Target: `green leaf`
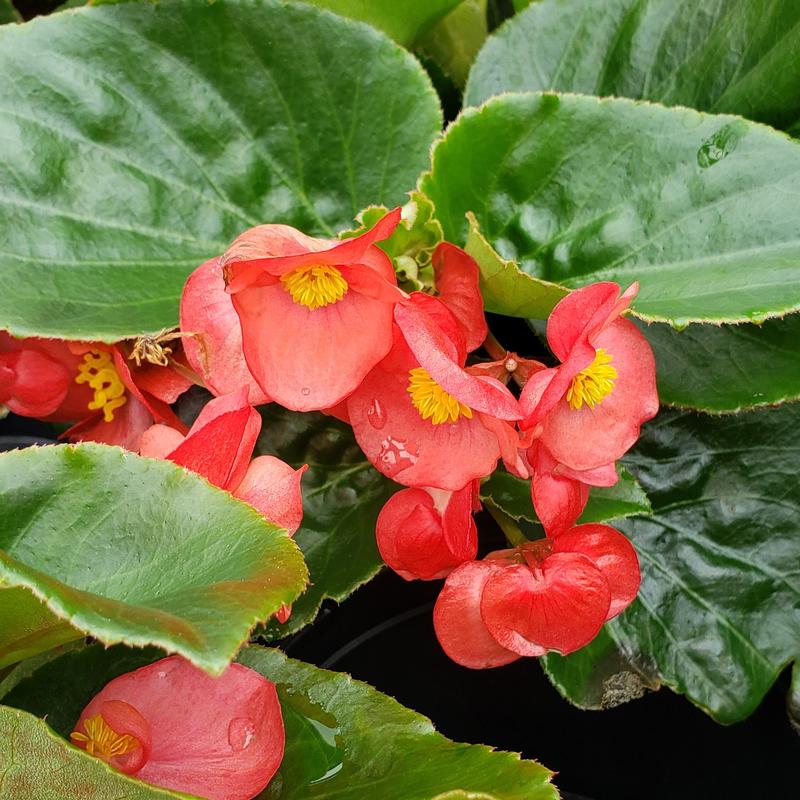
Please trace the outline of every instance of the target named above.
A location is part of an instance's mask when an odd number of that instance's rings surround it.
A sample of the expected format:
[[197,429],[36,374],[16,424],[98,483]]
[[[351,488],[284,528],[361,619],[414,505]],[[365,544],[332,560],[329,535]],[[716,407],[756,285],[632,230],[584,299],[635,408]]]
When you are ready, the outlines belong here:
[[794,314],[781,319],[769,320],[760,325],[691,325],[681,332],[661,324],[640,326],[655,353],[659,396],[663,403],[715,413],[734,412],[744,409],[800,399],[800,315]]
[[468,211],[466,215],[469,227],[464,248],[475,260],[479,268],[480,288],[486,310],[507,315],[545,319],[562,297],[566,296],[569,291],[558,285],[532,276],[520,270],[515,262],[503,259],[481,234],[478,223],[473,213]]
[[622,523],[638,552],[643,580],[637,601],[610,625],[613,636],[637,663],[651,664],[663,681],[726,724],[741,720],[755,709],[784,666],[798,656],[797,643],[800,639],[800,590],[798,516],[800,489],[796,467],[800,446],[800,405],[793,404],[725,417],[711,417],[683,412],[664,412],[644,428],[642,440],[625,460],[650,497],[654,515]]
[[[619,481],[612,487],[592,487],[587,505],[578,523],[603,522],[641,514],[650,514],[651,508],[648,497],[637,482],[626,469],[618,466]],[[513,519],[539,523],[532,503],[529,480],[525,480],[498,469],[482,484],[480,491],[482,499],[498,508]]]
[[0,800],[21,800],[26,797],[41,800],[63,800],[67,797],[79,797],[83,800],[107,800],[112,797],[127,800],[167,800],[186,796],[160,789],[126,776],[111,768],[102,761],[72,746],[55,734],[44,721],[23,711],[0,705]]
[[22,19],[10,0],[0,0],[0,25],[3,24],[20,22]]
[[[222,671],[257,622],[266,620],[285,603],[292,603],[307,582],[307,572],[300,553],[284,532],[267,523],[255,510],[197,476],[170,463],[147,459],[102,444],[32,448],[0,455],[0,583],[9,588],[0,588],[0,667],[59,644],[88,634],[108,644],[123,641],[136,645],[153,644],[186,657],[211,673]],[[48,605],[34,603],[29,592]]]
[[553,652],[541,658],[540,662],[548,677],[561,694],[578,707],[589,710],[602,710],[612,708],[643,696],[647,690],[655,690],[660,687],[657,677],[630,660],[620,650],[606,625],[589,645],[566,657]]
[[793,665],[791,683],[787,703],[787,709],[790,723],[798,734],[800,734],[800,666],[797,662]]
[[383,31],[400,44],[407,46],[412,45],[419,36],[463,1],[461,0],[404,0],[400,3],[395,0],[303,0],[317,6],[349,18],[366,22]]
[[703,4],[658,0],[541,0],[508,22],[488,42],[479,55],[469,79],[466,101],[475,105],[500,92],[551,90],[659,101],[667,105],[685,105],[704,111],[734,113],[781,128],[790,129],[800,122],[800,95],[797,89],[797,44],[800,33],[800,5],[793,0],[704,0]]
[[440,21],[419,40],[417,48],[436,62],[457,87],[463,89],[472,63],[488,35],[487,8],[487,0],[464,0],[459,5]]
[[310,573],[311,585],[293,607],[289,621],[282,626],[273,620],[266,631],[269,638],[275,639],[295,632],[314,619],[323,600],[329,597],[340,602],[359,586],[371,579],[384,566],[375,542],[375,525],[378,513],[386,501],[399,487],[376,471],[367,460],[356,443],[350,427],[332,417],[319,413],[301,413],[289,411],[274,404],[261,409],[264,423],[256,449],[257,454],[275,455],[296,468],[304,464],[310,464],[302,482],[303,500],[303,523],[293,538],[304,554]]
[[84,8],[0,29],[0,139],[4,143],[0,180],[3,291],[0,297],[0,326],[16,334],[112,340],[177,324],[179,293],[188,274],[203,261],[220,253],[241,230],[263,222],[287,223],[311,234],[332,235],[369,203],[400,204],[428,160],[429,145],[441,124],[441,112],[430,81],[413,57],[373,29],[297,2],[288,5],[272,0],[220,0],[214,4],[164,0],[160,2]]
[[[311,800],[335,797],[344,800],[379,797],[383,800],[431,800],[457,792],[478,793],[490,800],[557,800],[557,790],[548,782],[552,773],[537,763],[479,745],[455,744],[436,732],[428,719],[399,705],[396,701],[343,674],[331,672],[286,658],[279,650],[251,646],[242,651],[239,661],[277,684],[286,730],[286,748],[283,763],[267,789],[259,797],[263,800]],[[116,676],[153,660],[152,654],[138,652],[133,654],[116,647],[110,651],[94,646],[55,659],[27,675],[8,693],[0,692],[3,702],[44,717],[62,736],[67,736],[83,707],[102,685]],[[0,739],[0,759],[4,742]]]
[[649,321],[667,321],[677,328],[692,322],[759,321],[800,309],[800,245],[796,222],[800,207],[795,189],[800,168],[800,144],[773,130],[735,117],[703,115],[689,109],[670,109],[626,100],[549,95],[508,95],[463,113],[434,151],[432,172],[422,178],[421,188],[433,201],[447,238],[458,242],[467,238],[467,212],[472,210],[486,239],[505,259],[517,261],[524,273],[571,288],[600,280],[642,284],[634,305],[636,315]]

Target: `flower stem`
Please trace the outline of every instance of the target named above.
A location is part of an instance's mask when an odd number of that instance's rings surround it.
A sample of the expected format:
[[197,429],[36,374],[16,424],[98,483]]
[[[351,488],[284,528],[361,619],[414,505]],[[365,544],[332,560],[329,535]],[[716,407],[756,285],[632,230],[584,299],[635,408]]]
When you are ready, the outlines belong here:
[[527,543],[529,540],[523,533],[515,521],[509,516],[489,502],[485,502],[485,507],[501,529],[509,543],[513,546],[518,546]]

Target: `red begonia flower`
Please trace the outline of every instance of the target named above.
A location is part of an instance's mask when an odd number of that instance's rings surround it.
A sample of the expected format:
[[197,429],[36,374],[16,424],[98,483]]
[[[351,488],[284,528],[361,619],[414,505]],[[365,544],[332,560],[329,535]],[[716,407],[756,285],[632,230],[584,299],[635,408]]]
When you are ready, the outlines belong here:
[[430,580],[444,577],[460,564],[474,559],[477,553],[477,530],[472,516],[475,488],[472,483],[455,492],[448,492],[436,489],[407,488],[395,493],[382,508],[376,523],[376,535],[379,551],[386,564],[406,580]]
[[119,770],[153,785],[214,800],[251,800],[265,788],[278,768],[283,757],[285,737],[281,710],[274,685],[253,670],[238,664],[231,664],[221,676],[214,678],[179,656],[172,656],[113,679],[89,703],[81,714],[71,735],[73,743]]
[[447,242],[441,242],[433,253],[432,260],[436,292],[439,298],[452,312],[464,331],[467,351],[470,352],[481,346],[487,335],[488,329],[484,314],[483,300],[479,287],[479,271],[475,260],[460,248]]
[[498,666],[522,656],[538,656],[550,651],[568,654],[586,645],[596,636],[604,622],[620,613],[635,597],[640,580],[637,556],[630,542],[614,528],[599,524],[587,524],[574,527],[557,535],[493,554],[481,562],[468,562],[449,574],[434,611],[434,623],[437,636],[445,652],[458,663],[471,668]]
[[84,343],[38,338],[16,339],[0,331],[0,400],[16,413],[56,421],[78,421],[62,436],[72,441],[91,440],[137,450],[142,432],[156,420],[187,430],[168,407],[192,382],[172,368],[147,363],[137,366],[129,364],[122,344],[111,346],[101,343]]
[[395,307],[396,325],[392,350],[369,374],[348,400],[348,415],[359,445],[376,468],[403,485],[456,491],[493,470],[501,453],[501,442],[517,441],[512,422],[520,417],[518,402],[502,383],[464,368],[466,353],[463,334],[455,318],[439,300],[423,294],[416,293]]
[[589,495],[589,486],[613,486],[619,479],[613,462],[589,471],[580,472],[567,467],[556,460],[541,441],[537,440],[527,452],[527,459],[532,477],[531,486],[532,501],[538,517],[548,535],[552,536],[573,526],[585,508]]
[[261,456],[250,461],[262,424],[261,416],[248,403],[248,387],[244,386],[237,391],[211,400],[200,413],[186,436],[164,425],[153,425],[141,437],[140,454],[146,457],[170,460],[205,477],[208,481],[250,504],[267,519],[293,534],[299,526],[302,519],[301,477],[306,469],[305,465],[297,471],[273,456]]
[[187,361],[202,378],[207,388],[217,396],[229,393],[245,385],[248,389],[248,399],[251,405],[262,405],[270,400],[250,373],[243,354],[241,326],[230,295],[226,291],[221,259],[217,257],[202,264],[190,275],[183,289],[180,308],[180,327],[187,335],[182,342]]
[[398,287],[390,258],[374,244],[390,235],[400,219],[400,209],[395,209],[360,237],[338,242],[310,238],[286,226],[264,225],[243,233],[222,256],[222,263],[229,293],[241,324],[244,357],[253,376],[267,395],[287,408],[300,411],[320,410],[335,406],[353,391],[372,367],[388,353],[392,343],[392,308],[405,295]]
[[93,441],[120,446],[133,451],[138,451],[142,434],[155,422],[162,422],[184,432],[188,430],[168,405],[191,385],[191,381],[171,366],[160,366],[148,363],[137,366],[129,362],[122,345],[107,345],[100,343],[69,343],[70,350],[81,357],[74,382],[86,385],[93,391],[93,398],[86,408],[91,413],[66,431],[62,437],[72,441]]
[[658,408],[654,359],[648,343],[632,323],[619,317],[634,296],[638,287],[634,284],[620,296],[618,284],[598,283],[575,291],[559,302],[548,320],[547,331],[549,345],[561,362],[560,366],[535,373],[525,385],[520,401],[525,417],[520,427],[533,431],[557,461],[576,471],[592,470],[616,460],[634,444],[638,437],[641,424],[656,415]]

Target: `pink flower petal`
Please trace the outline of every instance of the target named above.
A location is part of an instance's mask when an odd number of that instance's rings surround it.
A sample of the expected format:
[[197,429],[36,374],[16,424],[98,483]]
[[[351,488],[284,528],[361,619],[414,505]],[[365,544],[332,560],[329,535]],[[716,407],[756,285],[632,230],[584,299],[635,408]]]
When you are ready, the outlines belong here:
[[555,406],[543,422],[542,440],[556,459],[575,471],[591,470],[620,458],[638,439],[641,425],[657,414],[658,408],[654,359],[649,345],[637,328],[629,321],[618,319],[603,330],[595,339],[595,347],[604,349],[612,358],[612,366],[618,371],[613,390],[594,408],[585,405],[578,409],[572,409],[564,398]]
[[477,669],[501,666],[519,659],[517,654],[501,646],[488,632],[480,613],[481,597],[487,581],[504,570],[503,566],[493,561],[470,561],[455,569],[448,577],[434,607],[433,618],[436,635],[444,651],[453,661],[468,668]]
[[203,379],[208,389],[218,396],[229,393],[245,385],[248,389],[248,399],[251,405],[260,405],[270,401],[250,373],[243,354],[241,327],[230,295],[226,292],[220,259],[214,258],[204,263],[191,274],[184,287],[181,299],[180,314],[181,330],[195,334],[183,338],[183,348],[189,364]]
[[143,456],[156,459],[167,460],[169,455],[187,438],[175,429],[163,424],[156,424],[147,429],[141,436],[139,448],[139,454]]
[[266,787],[283,759],[284,731],[281,711],[274,685],[252,670],[234,663],[218,678],[213,678],[181,657],[172,656],[114,679],[97,694],[81,713],[75,730],[83,731],[82,721],[104,711],[109,701],[121,701],[129,705],[148,724],[151,739],[149,756],[135,777],[154,785],[214,800],[250,800]]
[[300,527],[303,515],[301,488],[301,477],[308,467],[304,465],[296,470],[278,458],[266,455],[255,458],[250,464],[242,481],[233,492],[235,496],[251,505],[268,520],[292,534]]

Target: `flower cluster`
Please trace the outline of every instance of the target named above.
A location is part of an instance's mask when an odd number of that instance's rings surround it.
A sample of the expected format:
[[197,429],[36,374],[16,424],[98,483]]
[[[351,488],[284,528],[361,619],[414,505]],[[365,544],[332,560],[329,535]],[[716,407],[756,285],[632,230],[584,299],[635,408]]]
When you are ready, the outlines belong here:
[[[186,282],[180,305],[181,330],[114,344],[0,337],[0,402],[18,414],[74,423],[62,436],[120,445],[148,457],[172,460],[238,497],[292,533],[301,523],[300,471],[268,455],[251,459],[262,422],[254,406],[274,402],[296,412],[323,411],[347,422],[364,453],[378,471],[405,487],[388,501],[377,519],[377,541],[385,562],[406,579],[446,579],[433,615],[442,648],[458,663],[475,668],[502,665],[522,656],[572,652],[588,643],[606,620],[621,612],[635,597],[639,582],[637,557],[626,537],[604,524],[576,525],[592,487],[616,483],[615,463],[636,440],[642,423],[655,415],[658,405],[652,352],[634,325],[621,316],[636,293],[636,285],[622,293],[615,283],[599,283],[574,291],[557,305],[547,323],[547,340],[559,365],[550,367],[502,352],[493,362],[474,356],[488,335],[475,262],[460,248],[443,242],[433,252],[430,290],[405,293],[398,284],[391,258],[376,245],[394,232],[402,213],[396,208],[361,235],[339,241],[313,238],[285,225],[262,225],[242,233],[222,255],[199,266]],[[214,709],[228,702],[225,686],[255,680],[233,666],[200,703],[201,678],[179,660],[170,660],[113,681],[84,710],[72,739],[120,769],[182,792],[196,788],[174,763],[213,750],[222,734]],[[501,461],[507,471],[530,482],[532,500],[546,536],[477,559],[478,537],[472,513],[480,509],[479,488]],[[279,763],[279,724],[270,722],[269,769],[249,775],[253,748],[229,746],[219,760],[200,759],[217,776],[240,775],[243,798],[262,787]],[[214,396],[188,428],[169,407],[192,384],[204,385]],[[186,707],[185,726],[200,726],[186,736],[162,717],[168,705]],[[257,681],[249,691],[276,714],[274,692]],[[523,388],[519,397],[507,387],[511,377]],[[283,607],[277,616],[284,622],[291,610]]]

